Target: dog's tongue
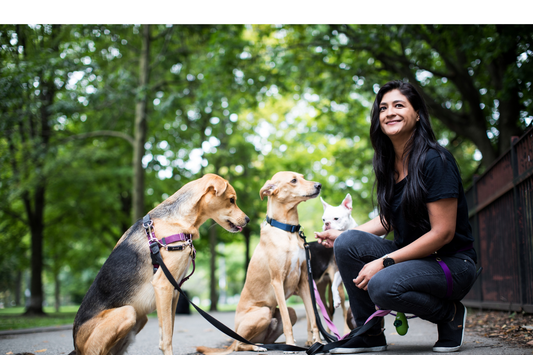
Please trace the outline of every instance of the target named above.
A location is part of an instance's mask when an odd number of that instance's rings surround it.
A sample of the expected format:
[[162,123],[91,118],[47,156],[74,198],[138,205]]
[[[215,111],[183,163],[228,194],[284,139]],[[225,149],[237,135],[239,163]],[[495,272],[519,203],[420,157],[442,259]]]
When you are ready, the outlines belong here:
[[242,227],[238,226],[236,226],[239,231],[241,232],[242,231]]

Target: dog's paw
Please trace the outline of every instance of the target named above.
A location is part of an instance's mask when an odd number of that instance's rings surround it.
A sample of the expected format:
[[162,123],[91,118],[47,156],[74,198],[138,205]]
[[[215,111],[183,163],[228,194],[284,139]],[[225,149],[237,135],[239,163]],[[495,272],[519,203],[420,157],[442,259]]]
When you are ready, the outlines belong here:
[[341,300],[339,296],[338,298],[334,296],[333,298],[334,300],[334,308],[338,308],[341,304]]
[[266,352],[267,350],[267,349],[262,347],[256,346],[254,346],[253,350],[256,352]]

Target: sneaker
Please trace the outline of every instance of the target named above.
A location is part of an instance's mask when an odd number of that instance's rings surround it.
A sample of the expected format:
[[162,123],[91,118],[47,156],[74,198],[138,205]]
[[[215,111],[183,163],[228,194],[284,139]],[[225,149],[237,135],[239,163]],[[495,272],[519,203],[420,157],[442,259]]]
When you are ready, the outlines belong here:
[[454,317],[450,322],[438,324],[438,330],[439,338],[433,348],[433,352],[454,352],[459,350],[463,342],[465,325],[467,312],[466,307],[460,302],[456,302],[455,305],[456,311]]
[[369,335],[365,334],[354,337],[354,341],[351,343],[349,348],[345,348],[343,347],[331,349],[329,352],[332,354],[348,354],[368,352],[378,352],[387,350],[387,345],[385,336],[383,332],[378,333],[380,334],[374,335]]

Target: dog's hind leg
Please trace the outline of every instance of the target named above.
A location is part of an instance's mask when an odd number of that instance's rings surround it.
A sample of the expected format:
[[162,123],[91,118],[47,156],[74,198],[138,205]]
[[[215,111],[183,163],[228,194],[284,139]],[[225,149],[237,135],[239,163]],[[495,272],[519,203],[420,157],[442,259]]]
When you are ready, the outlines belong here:
[[134,330],[135,330],[136,333],[134,334],[138,334],[144,327],[148,321],[148,317],[147,316],[143,316],[143,317],[137,319],[137,323]]
[[[122,307],[104,311],[94,318],[82,325],[79,331],[76,346],[79,351],[79,355],[108,355],[112,348],[119,347],[121,351],[115,354],[123,354],[136,335],[130,334],[136,323],[136,312],[132,306],[124,306]],[[91,332],[87,338],[83,336],[85,331]]]
[[[236,332],[243,337],[251,342],[258,343],[267,343],[266,338],[272,323],[272,316],[270,308],[266,307],[254,307],[248,310],[242,318],[237,322],[236,318]],[[258,346],[237,342],[234,351],[265,351],[267,350],[259,346]]]
[[[283,333],[283,325],[279,308],[276,308],[274,315],[267,330],[267,333],[265,337],[264,343],[274,343]],[[292,326],[296,323],[297,319],[296,313],[294,309],[290,307],[287,308]]]
[[121,355],[125,354],[128,348],[134,341],[136,336],[144,327],[148,321],[148,316],[143,316],[138,318],[135,325],[131,330],[126,337],[125,337],[114,346],[110,352],[110,354],[117,355]]

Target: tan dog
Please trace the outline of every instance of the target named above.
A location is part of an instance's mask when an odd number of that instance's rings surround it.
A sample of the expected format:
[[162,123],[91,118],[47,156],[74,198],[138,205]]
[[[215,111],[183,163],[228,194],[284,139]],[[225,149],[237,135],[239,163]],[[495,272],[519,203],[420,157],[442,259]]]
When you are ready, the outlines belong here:
[[[154,275],[147,235],[141,221],[137,221],[121,238],[99,272],[83,300],[75,319],[73,331],[75,350],[72,354],[83,355],[115,355],[124,354],[137,333],[143,328],[147,321],[147,315],[157,309],[160,329],[159,347],[165,355],[173,355],[172,339],[176,307],[179,295],[163,273],[160,267]],[[239,232],[250,220],[237,206],[235,190],[227,181],[216,175],[208,174],[203,177],[187,184],[151,211],[149,214],[154,224],[155,238],[160,239],[179,233],[191,234],[193,239],[199,238],[198,229],[208,218],[212,218],[220,225],[230,232]],[[164,262],[178,283],[186,276],[193,256],[192,243],[178,241],[167,247],[170,248],[182,245],[183,251],[170,251],[163,247],[159,250]]]
[[[316,323],[308,284],[304,242],[297,232],[288,232],[272,226],[265,221],[261,227],[260,241],[250,261],[245,282],[236,311],[235,320],[235,329],[238,334],[254,343],[273,343],[283,333],[286,339],[286,344],[295,345],[292,327],[297,319],[294,309],[287,307],[286,300],[292,295],[298,294],[303,300],[307,315],[308,325],[308,339],[305,345],[309,346],[320,339]],[[266,182],[260,192],[261,199],[268,195],[267,216],[279,222],[292,225],[299,225],[297,205],[302,202],[318,196],[321,189],[321,184],[305,180],[301,174],[290,172],[279,172]],[[235,351],[264,351],[264,348],[235,341],[226,349],[217,349],[198,347],[197,351],[209,354],[217,353],[226,354]]]

